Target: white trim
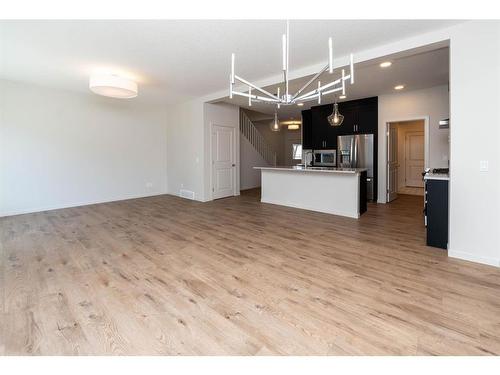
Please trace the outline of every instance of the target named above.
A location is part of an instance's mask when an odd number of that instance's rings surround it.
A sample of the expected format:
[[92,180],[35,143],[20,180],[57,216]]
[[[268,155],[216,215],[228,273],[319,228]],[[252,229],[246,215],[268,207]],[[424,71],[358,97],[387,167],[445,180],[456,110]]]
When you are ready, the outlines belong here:
[[241,194],[237,186],[237,182],[240,178],[240,163],[238,155],[240,151],[237,142],[239,139],[239,126],[235,127],[230,125],[224,125],[211,121],[209,127],[209,154],[210,176],[210,198],[202,202],[213,201],[214,199],[214,184],[213,177],[214,171],[212,143],[212,133],[214,129],[214,126],[218,126],[232,129],[233,137],[233,159],[235,164],[233,176],[233,196],[237,196]]
[[389,148],[389,144],[388,135],[390,123],[395,123],[413,121],[424,120],[424,168],[429,168],[430,148],[430,115],[424,115],[422,116],[413,116],[381,121],[385,124],[384,131],[384,135],[386,139],[386,144],[385,151],[386,161],[384,166],[386,173],[386,188],[382,199],[380,192],[378,193],[377,203],[387,203],[387,190],[389,185],[388,181],[389,175],[388,166],[389,154],[388,156]]
[[128,195],[118,198],[112,198],[104,200],[88,201],[75,202],[66,204],[49,206],[44,206],[33,208],[24,209],[9,211],[0,212],[0,217],[4,217],[25,214],[55,210],[69,208],[98,204],[108,203],[121,201],[135,199],[144,198],[163,195],[175,195],[164,192],[156,192],[149,194],[144,195],[142,194],[134,194],[127,196]]
[[496,258],[479,256],[471,253],[460,251],[448,250],[448,257],[469,261],[484,264],[497,267],[500,267],[500,259]]

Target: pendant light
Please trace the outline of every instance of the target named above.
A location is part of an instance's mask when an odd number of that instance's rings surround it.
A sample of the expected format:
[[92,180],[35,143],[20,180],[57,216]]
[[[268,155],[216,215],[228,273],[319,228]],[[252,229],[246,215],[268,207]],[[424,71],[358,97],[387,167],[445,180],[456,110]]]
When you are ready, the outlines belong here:
[[280,125],[278,119],[277,109],[275,109],[274,120],[271,122],[270,127],[271,131],[276,132],[277,132],[281,130]]
[[333,113],[327,118],[329,123],[332,127],[336,127],[341,125],[343,121],[344,117],[343,115],[339,113],[338,106],[336,99],[335,98]]

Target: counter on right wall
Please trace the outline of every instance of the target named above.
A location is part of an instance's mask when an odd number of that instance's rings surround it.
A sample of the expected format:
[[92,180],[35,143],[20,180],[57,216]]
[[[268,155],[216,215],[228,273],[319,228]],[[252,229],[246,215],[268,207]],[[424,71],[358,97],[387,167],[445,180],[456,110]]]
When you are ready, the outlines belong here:
[[443,85],[430,88],[378,96],[378,130],[379,134],[378,141],[378,203],[386,203],[387,176],[386,176],[387,150],[387,138],[383,136],[386,132],[386,124],[389,122],[397,122],[423,118],[428,116],[429,122],[429,131],[426,135],[429,139],[429,144],[426,163],[431,168],[447,168],[450,153],[449,134],[449,129],[439,129],[439,121],[445,118],[449,118],[449,94],[448,85]]

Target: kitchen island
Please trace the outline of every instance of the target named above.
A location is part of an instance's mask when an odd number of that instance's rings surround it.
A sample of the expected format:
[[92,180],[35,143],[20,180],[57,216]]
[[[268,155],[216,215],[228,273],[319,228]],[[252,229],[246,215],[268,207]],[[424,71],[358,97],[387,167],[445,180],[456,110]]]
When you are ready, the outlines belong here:
[[310,210],[354,218],[359,218],[366,210],[366,168],[301,167],[297,165],[288,167],[253,167],[261,170],[261,202],[274,204]]

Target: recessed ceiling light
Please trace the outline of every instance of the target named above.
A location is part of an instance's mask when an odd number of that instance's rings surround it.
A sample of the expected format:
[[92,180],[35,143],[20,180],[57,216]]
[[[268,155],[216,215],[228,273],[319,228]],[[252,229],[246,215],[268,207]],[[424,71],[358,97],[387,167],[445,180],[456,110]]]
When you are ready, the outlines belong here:
[[100,74],[91,76],[89,82],[89,86],[90,90],[99,95],[101,95],[116,98],[133,98],[137,96],[138,92],[138,88],[137,83],[129,79],[115,75],[102,75]]
[[405,86],[403,85],[398,85],[393,88],[396,90],[400,90],[404,89]]
[[392,62],[388,61],[384,61],[386,62],[382,62],[380,65],[381,68],[386,68],[391,66],[392,64]]
[[302,106],[305,104],[303,103],[298,103],[297,106]]
[[339,99],[346,99],[346,95],[341,95],[340,94]]

